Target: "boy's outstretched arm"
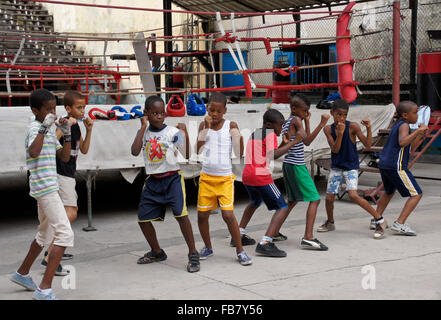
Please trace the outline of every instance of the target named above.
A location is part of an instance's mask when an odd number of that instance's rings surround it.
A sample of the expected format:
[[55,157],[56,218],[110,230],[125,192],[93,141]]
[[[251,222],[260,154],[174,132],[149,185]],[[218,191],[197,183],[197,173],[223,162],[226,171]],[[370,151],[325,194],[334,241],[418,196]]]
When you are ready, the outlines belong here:
[[[306,132],[303,128],[302,121],[297,117],[293,119],[293,120],[288,130],[288,134],[284,134],[282,137],[283,141],[278,149],[274,150],[267,155],[274,157],[274,159],[278,159],[278,158],[286,153],[295,145],[303,141],[306,136]],[[291,141],[289,141],[289,137],[295,134],[295,138]]]
[[131,152],[133,156],[138,156],[141,151],[142,147],[144,134],[147,127],[148,121],[146,116],[144,116],[140,118],[141,123],[141,127],[138,131],[133,143],[132,144],[131,148]]
[[86,118],[83,122],[86,129],[86,135],[84,141],[82,137],[80,140],[80,149],[83,154],[87,154],[87,153],[89,149],[91,139],[92,129],[94,123],[92,119],[88,118]]
[[409,134],[409,123],[405,123],[400,126],[399,131],[399,143],[400,147],[405,147],[412,143],[418,137],[423,135],[424,133],[428,128],[425,124],[421,124],[418,129],[413,132],[413,133]]
[[303,141],[304,144],[308,146],[312,143],[318,134],[326,125],[331,115],[327,114],[322,114],[321,116],[321,120],[319,124],[314,130],[311,134],[309,128],[309,124],[310,112],[308,117],[305,120],[305,124],[307,136]]
[[362,122],[360,123],[366,127],[367,136],[364,135],[360,127],[357,123],[353,122],[350,123],[350,130],[351,128],[353,133],[354,132],[356,136],[362,142],[365,147],[370,148],[372,145],[372,135],[371,124],[369,119],[366,118],[361,121]]
[[188,160],[190,157],[190,145],[188,132],[185,124],[183,123],[178,123],[176,126],[176,128],[180,130],[181,134],[184,136],[185,142],[186,143],[181,143],[178,147],[179,152]]
[[237,156],[238,154],[239,158],[243,157],[244,150],[244,146],[243,137],[240,133],[240,131],[236,122],[230,122],[230,134],[232,138],[232,144],[235,155]]

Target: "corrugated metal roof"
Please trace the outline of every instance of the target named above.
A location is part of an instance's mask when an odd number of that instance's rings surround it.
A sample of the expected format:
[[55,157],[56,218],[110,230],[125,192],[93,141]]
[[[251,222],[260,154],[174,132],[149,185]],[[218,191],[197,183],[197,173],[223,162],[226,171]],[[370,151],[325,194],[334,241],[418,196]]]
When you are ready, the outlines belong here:
[[[325,7],[339,5],[348,3],[350,0],[241,0],[237,1],[227,0],[177,0],[172,2],[186,10],[194,11],[213,12],[256,12],[277,11],[298,10],[303,9]],[[200,16],[210,19],[214,19],[214,16],[201,14]]]

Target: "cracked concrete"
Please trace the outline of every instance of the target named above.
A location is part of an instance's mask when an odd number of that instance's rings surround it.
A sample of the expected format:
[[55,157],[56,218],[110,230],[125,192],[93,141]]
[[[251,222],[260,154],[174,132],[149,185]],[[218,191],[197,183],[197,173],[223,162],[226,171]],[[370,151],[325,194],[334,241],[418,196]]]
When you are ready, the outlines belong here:
[[[441,248],[440,181],[418,180],[424,192],[422,200],[407,222],[419,233],[416,237],[397,236],[388,231],[383,240],[374,240],[369,225],[370,216],[359,207],[345,199],[335,203],[336,231],[325,233],[315,232],[315,236],[330,248],[325,252],[308,251],[300,249],[300,241],[304,231],[305,215],[307,204],[301,203],[296,207],[286,221],[281,230],[289,239],[276,245],[289,255],[285,258],[271,258],[256,256],[254,246],[244,247],[253,260],[253,266],[241,266],[237,261],[234,248],[229,246],[230,239],[227,228],[219,214],[213,214],[210,219],[214,255],[201,263],[201,271],[193,274],[186,272],[187,247],[171,214],[167,213],[165,222],[155,224],[160,243],[168,255],[168,260],[150,265],[137,265],[135,261],[147,251],[148,247],[137,224],[137,202],[130,199],[120,206],[105,205],[99,194],[94,203],[94,226],[99,230],[95,232],[84,232],[81,228],[88,224],[85,206],[80,205],[80,217],[73,225],[75,236],[75,247],[67,251],[74,254],[74,259],[62,262],[75,268],[75,289],[62,289],[63,277],[56,277],[52,285],[59,299],[134,299],[159,300],[170,299],[199,300],[203,299],[222,300],[343,299],[441,299],[441,277],[439,271],[441,260]],[[9,278],[22,261],[35,234],[38,221],[34,215],[30,214],[23,217],[9,216],[0,220],[0,299],[31,299],[31,293],[10,282]],[[247,229],[250,236],[257,240],[261,238],[272,216],[262,206],[256,213]],[[405,200],[396,194],[385,214],[390,226],[397,217]],[[203,246],[199,233],[194,199],[189,199],[189,210],[198,250]],[[239,220],[247,203],[246,194],[237,188],[235,214]],[[363,282],[367,274],[361,272],[365,266],[372,266],[375,273],[374,289],[363,289]],[[418,164],[414,169],[420,175],[432,176],[439,171],[439,165]],[[315,228],[325,220],[324,195],[324,181],[318,184],[323,201],[319,207]],[[38,285],[44,270],[38,258],[30,274]],[[372,174],[363,174],[359,185],[376,185],[379,176]]]

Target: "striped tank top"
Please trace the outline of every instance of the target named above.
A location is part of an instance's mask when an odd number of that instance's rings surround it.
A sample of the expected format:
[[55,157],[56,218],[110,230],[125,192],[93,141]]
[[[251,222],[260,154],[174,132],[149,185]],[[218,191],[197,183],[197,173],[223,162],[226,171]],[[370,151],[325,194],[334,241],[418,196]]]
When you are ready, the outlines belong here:
[[[303,165],[305,164],[304,155],[304,144],[305,143],[301,142],[292,147],[288,152],[284,159],[284,163],[286,163],[298,165]],[[291,116],[283,125],[281,134],[283,135],[284,133],[288,132],[290,126],[293,120],[296,116]],[[295,135],[290,138],[290,141],[294,140],[295,136]]]

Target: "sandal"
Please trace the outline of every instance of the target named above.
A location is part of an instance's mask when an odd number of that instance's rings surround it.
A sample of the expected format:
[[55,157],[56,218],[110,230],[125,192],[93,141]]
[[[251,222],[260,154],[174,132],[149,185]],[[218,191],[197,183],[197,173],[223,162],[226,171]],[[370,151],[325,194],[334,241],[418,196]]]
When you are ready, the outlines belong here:
[[200,269],[200,258],[198,253],[190,253],[188,256],[189,260],[187,266],[187,271],[191,273],[196,272],[198,272]]
[[149,264],[155,262],[163,261],[167,259],[167,256],[163,250],[161,248],[161,252],[160,253],[156,253],[152,250],[153,251],[148,252],[142,257],[138,259],[137,263],[140,264]]

